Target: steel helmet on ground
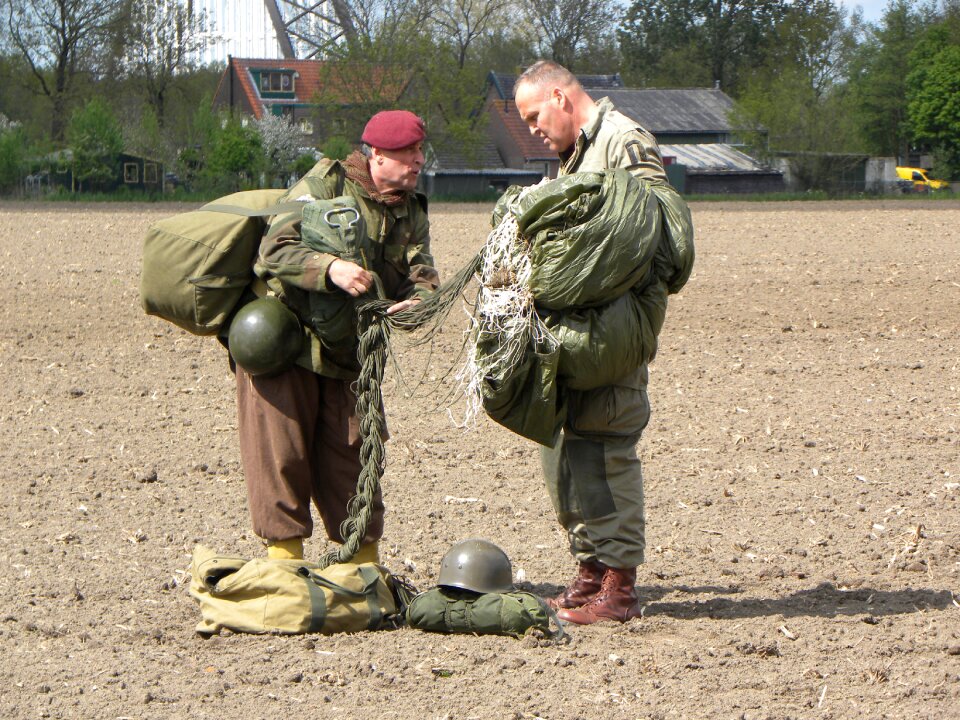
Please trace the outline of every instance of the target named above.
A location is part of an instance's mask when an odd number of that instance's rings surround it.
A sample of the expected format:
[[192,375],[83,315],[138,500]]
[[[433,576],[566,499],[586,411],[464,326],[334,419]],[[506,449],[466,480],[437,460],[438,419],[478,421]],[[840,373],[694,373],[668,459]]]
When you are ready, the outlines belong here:
[[513,590],[511,562],[505,552],[495,544],[483,539],[468,539],[453,545],[443,558],[437,584],[443,586],[460,588],[482,593],[498,593],[509,592]]
[[288,368],[300,353],[302,341],[302,333],[298,317],[276,297],[263,297],[244,305],[233,318],[228,333],[228,345],[230,353],[236,363],[248,373],[255,376],[276,374]]

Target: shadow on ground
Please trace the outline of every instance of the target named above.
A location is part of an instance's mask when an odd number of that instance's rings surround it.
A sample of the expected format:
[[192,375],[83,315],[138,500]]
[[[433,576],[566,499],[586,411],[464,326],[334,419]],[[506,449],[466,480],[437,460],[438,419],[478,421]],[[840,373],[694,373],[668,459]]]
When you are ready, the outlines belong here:
[[[841,590],[831,583],[823,583],[813,588],[803,590],[778,598],[743,598],[717,597],[706,600],[674,601],[660,601],[665,597],[679,593],[701,595],[737,595],[743,591],[737,586],[638,586],[637,592],[643,606],[645,617],[660,615],[683,619],[737,619],[770,616],[797,617],[829,617],[866,615],[865,619],[930,610],[941,610],[957,606],[950,590],[918,589],[910,588],[894,591],[859,588],[855,590]],[[563,588],[552,584],[543,584],[522,588],[542,597],[550,597],[559,594]]]

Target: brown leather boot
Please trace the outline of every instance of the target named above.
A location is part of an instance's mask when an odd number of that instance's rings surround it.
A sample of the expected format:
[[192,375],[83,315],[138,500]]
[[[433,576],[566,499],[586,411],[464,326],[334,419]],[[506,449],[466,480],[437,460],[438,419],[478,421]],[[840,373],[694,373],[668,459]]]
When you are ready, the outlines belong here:
[[582,625],[590,624],[605,620],[612,620],[623,622],[642,615],[635,589],[636,569],[607,568],[602,580],[599,592],[588,602],[578,608],[560,609],[557,616],[563,620]]
[[602,579],[607,568],[605,564],[595,561],[579,562],[578,575],[561,594],[546,601],[549,606],[555,610],[580,607],[591,600],[600,589]]

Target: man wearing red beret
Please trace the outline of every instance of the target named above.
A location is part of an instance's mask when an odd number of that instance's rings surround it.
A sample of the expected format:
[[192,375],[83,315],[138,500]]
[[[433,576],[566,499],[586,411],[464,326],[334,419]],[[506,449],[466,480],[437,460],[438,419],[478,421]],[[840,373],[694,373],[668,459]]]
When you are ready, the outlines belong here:
[[[359,423],[356,414],[356,395],[351,387],[360,369],[351,346],[345,349],[327,344],[304,323],[305,346],[293,367],[273,377],[253,376],[237,366],[236,375],[240,447],[254,532],[266,542],[268,558],[302,559],[304,540],[314,532],[310,503],[315,503],[329,539],[342,544],[341,525],[348,515],[347,506],[354,493],[361,468]],[[279,202],[312,200],[346,195],[355,198],[374,256],[367,259],[367,267],[311,249],[301,241],[301,211],[274,216],[264,235],[254,270],[267,286],[302,318],[311,317],[311,298],[330,293],[358,297],[371,291],[377,273],[388,298],[395,300],[388,314],[408,307],[438,287],[438,276],[430,253],[426,198],[415,191],[423,163],[424,122],[415,114],[400,109],[374,114],[363,131],[361,148],[342,161],[321,160]],[[354,562],[379,561],[377,542],[383,533],[383,502],[378,491],[366,534]]]

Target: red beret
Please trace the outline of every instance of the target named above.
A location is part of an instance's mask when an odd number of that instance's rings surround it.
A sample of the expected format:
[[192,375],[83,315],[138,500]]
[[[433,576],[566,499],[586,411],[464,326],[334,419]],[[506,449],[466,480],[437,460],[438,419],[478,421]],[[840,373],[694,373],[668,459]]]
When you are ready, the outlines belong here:
[[365,127],[361,138],[363,142],[372,147],[388,150],[398,150],[422,141],[426,135],[423,120],[414,113],[403,110],[390,110],[377,113],[369,120]]

